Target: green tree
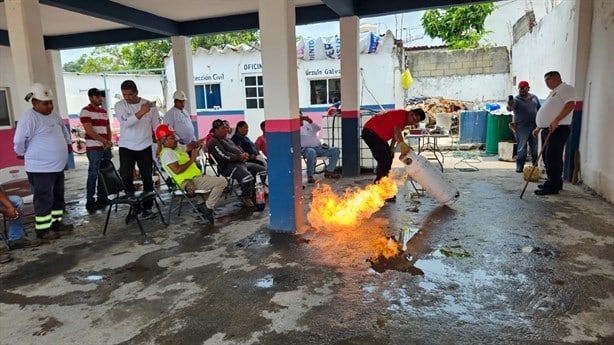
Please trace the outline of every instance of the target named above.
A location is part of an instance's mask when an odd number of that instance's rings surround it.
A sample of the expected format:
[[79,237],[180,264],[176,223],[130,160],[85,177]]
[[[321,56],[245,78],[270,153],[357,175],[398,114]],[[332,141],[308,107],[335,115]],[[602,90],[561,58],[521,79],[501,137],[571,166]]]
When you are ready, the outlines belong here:
[[[140,69],[155,69],[164,67],[164,58],[169,52],[172,47],[170,38],[169,39],[156,40],[144,41],[120,45],[103,46],[97,47],[88,54],[82,55],[78,60],[65,63],[63,67],[65,71],[73,72],[92,73],[97,73],[105,71],[116,71]],[[223,47],[228,44],[233,45],[238,45],[242,43],[251,45],[258,41],[259,37],[258,31],[247,31],[243,32],[227,33],[203,36],[197,36],[192,38],[192,49],[195,50],[199,47],[209,49],[214,46]]]
[[484,26],[485,18],[494,11],[495,7],[493,3],[482,3],[473,5],[448,7],[443,10],[436,9],[426,11],[422,17],[421,23],[425,31],[425,34],[432,38],[440,38],[451,49],[475,48],[479,46],[479,42],[489,31],[485,30]]
[[243,44],[252,45],[259,41],[259,31],[254,30],[252,31],[248,31],[228,33],[200,36],[193,37],[191,43],[193,51],[200,47],[207,49],[209,49],[215,46],[222,48],[228,45],[232,45],[236,46],[243,43]]

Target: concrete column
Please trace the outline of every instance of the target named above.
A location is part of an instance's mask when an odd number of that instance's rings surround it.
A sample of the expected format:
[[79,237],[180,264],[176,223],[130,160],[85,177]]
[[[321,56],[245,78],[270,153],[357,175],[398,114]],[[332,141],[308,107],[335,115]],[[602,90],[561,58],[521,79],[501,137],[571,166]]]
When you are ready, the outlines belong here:
[[[54,91],[54,111],[58,113],[63,119],[65,125],[70,132],[70,124],[69,122],[66,95],[63,78],[63,71],[60,52],[56,50],[47,50],[46,53],[48,64],[51,68],[51,79],[48,84]],[[75,167],[74,155],[71,153],[68,158],[67,165],[67,169],[74,169]]]
[[[174,68],[176,84],[176,88],[185,92],[188,99],[185,105],[185,109],[189,114],[196,115],[196,105],[194,84],[193,61],[191,46],[191,38],[184,36],[174,36],[171,38],[172,44],[172,51],[174,64]],[[169,98],[167,107],[171,109],[173,100]],[[168,90],[170,97],[176,90]]]
[[300,156],[300,124],[298,100],[295,25],[295,8],[293,0],[259,0],[259,19],[263,72],[264,94],[269,183],[270,199],[269,197],[271,229],[278,232],[292,232],[304,226],[304,216]]
[[341,50],[341,91],[342,107],[341,111],[342,121],[342,155],[343,159],[342,170],[343,176],[358,176],[360,172],[360,112],[359,83],[360,55],[359,38],[360,40],[359,18],[355,16],[349,17],[341,17],[340,22]]
[[[21,99],[25,96],[34,82],[40,82],[52,87],[51,70],[45,54],[41,18],[38,0],[5,0],[4,5],[10,44],[11,55],[15,72],[17,93]],[[23,101],[14,105],[17,120],[31,105]]]
[[171,38],[172,46],[172,51],[174,64],[175,80],[176,90],[169,90],[167,92],[169,99],[167,99],[167,108],[169,109],[173,107],[173,103],[172,94],[177,90],[181,90],[184,91],[188,99],[185,103],[185,110],[191,115],[192,123],[197,139],[199,136],[196,108],[196,104],[194,83],[193,62],[193,57],[191,47],[191,38],[184,36],[174,36]]

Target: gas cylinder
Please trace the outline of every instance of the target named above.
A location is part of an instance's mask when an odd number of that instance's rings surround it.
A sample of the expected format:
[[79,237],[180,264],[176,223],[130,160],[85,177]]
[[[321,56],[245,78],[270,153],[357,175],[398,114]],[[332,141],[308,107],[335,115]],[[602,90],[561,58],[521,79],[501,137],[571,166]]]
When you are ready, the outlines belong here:
[[442,204],[450,206],[459,199],[460,194],[457,188],[447,181],[445,179],[442,172],[433,165],[424,156],[418,155],[413,151],[410,151],[402,160],[405,165],[406,172],[419,184],[424,188],[429,195]]
[[259,210],[263,210],[265,207],[265,198],[264,187],[261,181],[260,176],[257,176],[256,180],[255,189],[256,208]]

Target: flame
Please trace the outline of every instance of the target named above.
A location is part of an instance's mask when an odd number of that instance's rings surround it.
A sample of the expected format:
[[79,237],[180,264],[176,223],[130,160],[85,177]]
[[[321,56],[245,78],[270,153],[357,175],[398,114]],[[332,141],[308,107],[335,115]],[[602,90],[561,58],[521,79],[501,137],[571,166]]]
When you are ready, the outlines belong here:
[[314,188],[312,201],[310,206],[310,210],[307,215],[308,220],[314,228],[337,229],[344,229],[358,226],[384,205],[386,199],[393,197],[397,192],[397,184],[389,177],[384,177],[376,184],[370,185],[362,189],[358,188],[346,190],[343,196],[339,196],[335,194],[330,186],[326,184],[320,184]]
[[376,239],[374,243],[375,250],[371,260],[378,261],[382,257],[387,259],[396,255],[399,253],[399,244],[394,238],[390,237],[381,237]]

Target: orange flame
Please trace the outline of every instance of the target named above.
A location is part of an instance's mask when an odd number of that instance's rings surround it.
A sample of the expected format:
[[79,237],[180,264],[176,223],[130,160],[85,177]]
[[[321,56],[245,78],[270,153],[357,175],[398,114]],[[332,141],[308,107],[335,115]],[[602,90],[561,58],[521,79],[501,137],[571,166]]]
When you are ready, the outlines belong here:
[[314,188],[312,201],[310,206],[310,210],[307,215],[308,220],[314,228],[337,229],[342,229],[350,227],[355,227],[359,225],[377,211],[385,204],[385,200],[394,196],[397,192],[397,186],[393,180],[388,177],[384,177],[376,184],[367,186],[363,189],[358,188],[346,190],[343,196],[339,196],[335,194],[330,186],[326,184],[320,184]]
[[396,255],[399,253],[400,249],[399,243],[389,236],[389,238],[385,237],[381,237],[376,239],[374,243],[375,250],[372,257],[373,261],[378,261],[379,258],[383,257],[387,259]]

